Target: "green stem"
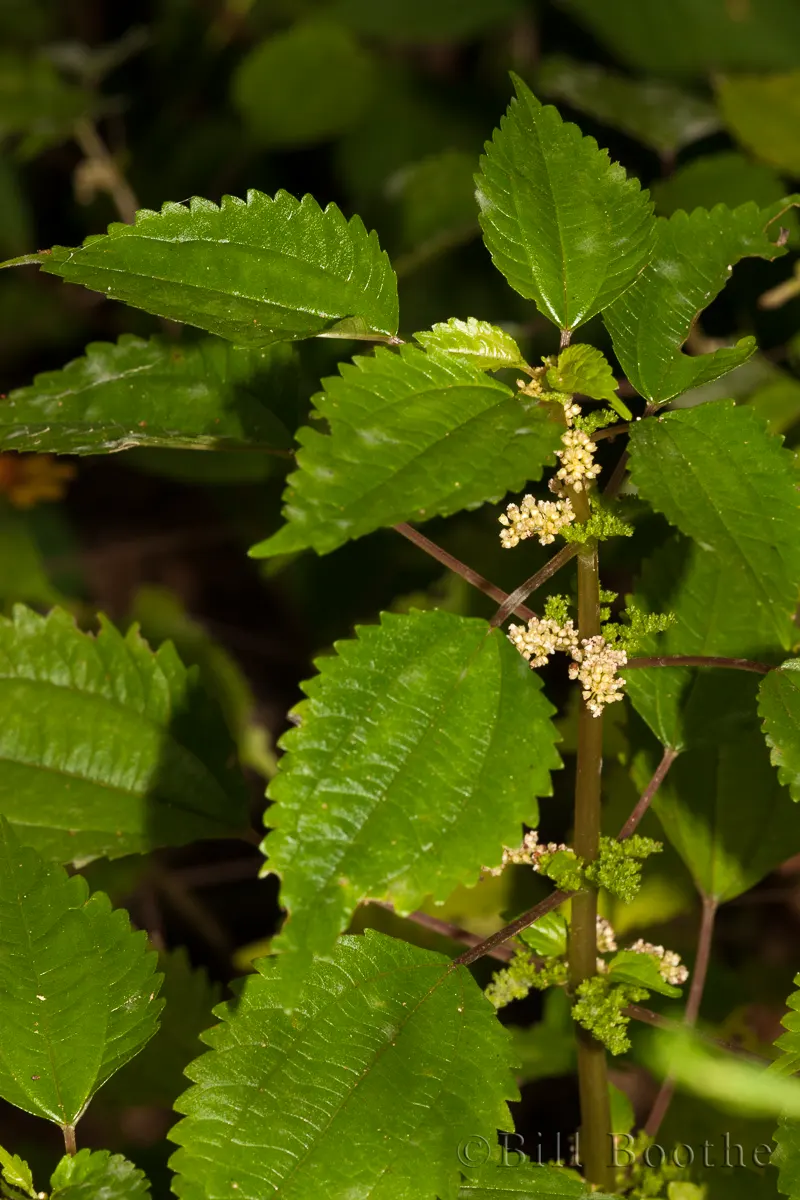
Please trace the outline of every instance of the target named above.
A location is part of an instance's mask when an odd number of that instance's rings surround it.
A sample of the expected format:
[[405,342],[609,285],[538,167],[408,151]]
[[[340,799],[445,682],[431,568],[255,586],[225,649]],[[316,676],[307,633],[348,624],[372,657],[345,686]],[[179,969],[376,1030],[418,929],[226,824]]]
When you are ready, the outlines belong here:
[[[576,1027],[581,1118],[581,1156],[587,1180],[609,1192],[612,1185],[609,1161],[610,1105],[605,1047],[584,1029]],[[602,740],[602,715],[596,718],[583,702],[579,714],[577,769],[575,795],[574,846],[576,853],[587,861],[595,861],[599,852],[601,805]],[[597,889],[588,887],[575,895],[572,901],[569,946],[569,983],[573,994],[580,983],[596,974]],[[600,633],[600,589],[597,544],[586,543],[578,553],[578,626],[580,639],[587,639]],[[587,493],[580,492],[572,496],[578,522],[588,521],[590,510]]]

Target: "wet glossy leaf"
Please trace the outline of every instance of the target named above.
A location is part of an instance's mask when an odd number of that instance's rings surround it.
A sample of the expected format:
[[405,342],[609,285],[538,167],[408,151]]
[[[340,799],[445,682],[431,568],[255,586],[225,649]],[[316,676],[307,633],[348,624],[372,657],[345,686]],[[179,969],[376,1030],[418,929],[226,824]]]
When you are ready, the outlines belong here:
[[632,415],[617,395],[617,383],[610,365],[603,354],[594,347],[587,344],[573,344],[560,351],[556,363],[547,370],[547,381],[554,389],[566,393],[577,393],[596,399],[605,399],[628,420]]
[[0,1013],[4,1035],[0,1051],[0,1095],[15,1106],[63,1126],[76,1124],[97,1089],[141,1050],[157,1030],[161,1002],[155,999],[162,978],[155,974],[156,961],[143,932],[133,933],[125,910],[113,910],[103,892],[89,897],[86,882],[78,876],[69,878],[63,868],[48,863],[29,847],[22,846],[7,822],[0,820]]
[[6,1184],[34,1198],[36,1194],[33,1185],[32,1173],[28,1163],[21,1159],[18,1155],[9,1153],[0,1146],[0,1180],[4,1180]]
[[621,950],[608,961],[608,976],[611,982],[626,983],[642,986],[651,991],[674,998],[681,996],[681,989],[668,983],[661,975],[653,955],[629,950]]
[[84,357],[69,362],[63,369],[39,374],[30,386],[16,389],[0,402],[0,446],[7,449],[77,454],[94,454],[144,446],[207,449],[241,447],[286,451],[291,444],[290,434],[272,408],[290,407],[299,394],[299,371],[292,346],[278,345],[262,349],[239,348],[213,336],[181,346],[155,337],[148,341],[124,334],[117,343],[91,343]]
[[234,1190],[243,1200],[261,1200],[272,1191],[297,1200],[317,1200],[321,1193],[339,1196],[352,1189],[387,1200],[425,1200],[454,1194],[459,1178],[458,1145],[468,1137],[494,1140],[497,1127],[510,1128],[506,1101],[517,1096],[510,1072],[510,1039],[467,970],[439,955],[368,930],[364,936],[341,938],[331,962],[317,962],[291,1018],[281,1007],[283,959],[260,959],[257,973],[236,984],[236,1000],[217,1009],[221,1023],[204,1037],[212,1049],[188,1069],[194,1085],[177,1103],[185,1117],[168,1135],[181,1146],[170,1161],[177,1174],[173,1186],[180,1197],[228,1198]]
[[0,811],[16,828],[21,837],[48,857],[63,862],[120,856],[170,844],[183,844],[199,838],[235,836],[247,828],[246,798],[240,773],[229,764],[233,746],[221,715],[199,686],[196,671],[187,671],[168,642],[154,654],[133,627],[125,638],[104,619],[97,637],[81,632],[67,613],[57,609],[44,618],[18,605],[11,620],[0,618]]
[[725,286],[734,265],[746,257],[761,257],[771,261],[787,252],[778,242],[781,215],[798,202],[793,195],[763,210],[751,202],[733,211],[720,204],[710,211],[695,209],[690,215],[680,210],[667,219],[658,217],[656,251],[631,288],[604,312],[605,321],[624,372],[637,391],[649,400],[662,403],[692,387],[714,380],[744,362],[755,351],[755,338],[742,338],[735,346],[690,358],[681,351],[697,316]]
[[470,318],[465,321],[453,317],[447,322],[434,325],[431,330],[415,334],[415,339],[427,350],[439,350],[458,357],[482,370],[497,370],[502,368],[519,367],[525,361],[515,340],[502,329],[488,322]]
[[298,964],[294,974],[300,974],[314,955],[328,955],[356,906],[367,897],[387,898],[400,913],[413,910],[427,894],[443,902],[458,883],[475,884],[482,867],[499,864],[503,846],[519,844],[522,823],[535,825],[538,813],[536,797],[551,794],[550,772],[559,766],[550,706],[537,679],[503,635],[483,621],[434,611],[400,616],[384,613],[381,625],[361,627],[358,639],[337,643],[337,656],[319,660],[320,674],[304,686],[308,697],[297,709],[299,727],[285,735],[279,773],[267,792],[275,804],[266,817],[275,830],[265,841],[268,866],[282,878],[282,901],[290,915],[275,946]]
[[187,205],[167,202],[159,212],[140,210],[133,225],[111,224],[107,234],[88,238],[80,248],[59,247],[16,259],[4,265],[38,264],[41,269],[151,313],[193,325],[243,345],[256,346],[317,336],[393,336],[397,331],[398,309],[395,275],[373,232],[369,235],[358,216],[347,221],[334,204],[323,210],[310,195],[299,201],[282,190],[273,198],[251,189],[245,201],[225,195],[220,206],[196,197]]
[[328,422],[329,434],[306,426],[299,431],[298,471],[290,476],[284,498],[285,527],[250,551],[256,557],[276,555],[310,547],[323,554],[376,529],[409,520],[424,520],[499,499],[508,490],[520,490],[526,481],[540,477],[545,463],[553,460],[561,429],[544,406],[484,373],[477,365],[440,351],[425,352],[408,345],[397,354],[379,347],[373,357],[360,357],[339,367],[340,375],[322,381],[324,390],[315,397],[316,413]]
[[648,194],[590,138],[582,136],[576,125],[565,124],[554,107],[543,107],[522,81],[514,77],[517,92],[486,150],[476,182],[484,240],[498,269],[522,296],[534,300],[540,312],[561,328],[573,330],[623,294],[646,264],[655,234]]

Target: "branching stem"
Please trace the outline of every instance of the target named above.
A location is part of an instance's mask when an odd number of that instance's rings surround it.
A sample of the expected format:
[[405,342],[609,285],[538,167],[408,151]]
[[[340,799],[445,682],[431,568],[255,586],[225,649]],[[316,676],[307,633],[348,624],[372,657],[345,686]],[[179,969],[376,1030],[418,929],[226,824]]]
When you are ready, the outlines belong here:
[[513,612],[519,612],[518,606],[524,602],[529,596],[578,553],[579,545],[574,543],[566,545],[549,559],[537,572],[507,596],[492,618],[490,623],[493,628],[501,625]]

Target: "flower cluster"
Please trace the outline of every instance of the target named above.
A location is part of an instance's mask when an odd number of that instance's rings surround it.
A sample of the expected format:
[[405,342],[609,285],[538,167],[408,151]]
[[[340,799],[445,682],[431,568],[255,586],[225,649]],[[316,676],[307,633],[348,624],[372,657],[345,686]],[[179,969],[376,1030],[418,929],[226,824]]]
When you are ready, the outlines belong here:
[[539,861],[546,855],[553,855],[569,848],[564,844],[549,843],[540,845],[537,831],[533,830],[525,834],[521,846],[513,848],[504,847],[501,865],[494,868],[482,868],[487,874],[498,877],[508,865],[527,865],[532,866],[534,870],[539,870]]
[[689,972],[686,966],[681,963],[681,958],[675,951],[666,950],[662,945],[654,945],[643,940],[639,939],[628,948],[632,951],[651,955],[658,960],[658,966],[659,972],[665,981],[675,986],[683,985],[688,978]]
[[582,687],[583,698],[595,718],[600,715],[606,705],[621,700],[625,682],[615,672],[627,662],[627,653],[608,644],[601,634],[588,639],[583,639],[579,647],[572,650],[574,662],[569,666],[570,679],[578,679]]
[[615,934],[613,928],[608,920],[598,915],[596,921],[597,928],[596,933],[596,947],[599,953],[612,953],[618,950]]
[[528,626],[509,625],[508,636],[512,643],[533,668],[545,665],[552,654],[559,650],[572,653],[578,648],[578,636],[571,619],[562,624],[552,618],[541,618],[534,616],[528,621]]
[[565,485],[570,487],[576,492],[580,492],[601,472],[601,467],[593,461],[596,444],[580,429],[571,428],[561,438],[563,449],[556,452],[562,464],[555,477]]
[[519,506],[513,503],[508,505],[505,513],[499,517],[500,523],[505,527],[500,534],[502,546],[507,549],[516,546],[520,541],[533,537],[538,537],[540,544],[545,545],[552,543],[559,532],[575,520],[575,513],[570,499],[560,499],[556,502],[537,500],[527,493]]

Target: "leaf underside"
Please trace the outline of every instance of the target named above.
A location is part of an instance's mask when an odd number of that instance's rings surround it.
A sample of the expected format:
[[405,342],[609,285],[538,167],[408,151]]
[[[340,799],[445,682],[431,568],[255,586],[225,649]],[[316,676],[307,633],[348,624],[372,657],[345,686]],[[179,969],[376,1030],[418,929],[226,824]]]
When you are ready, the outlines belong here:
[[562,431],[546,405],[509,388],[460,356],[405,345],[398,354],[379,347],[373,357],[361,357],[339,366],[339,375],[323,380],[324,391],[315,396],[316,414],[328,421],[329,434],[306,426],[299,431],[298,471],[290,475],[284,497],[285,527],[250,551],[256,558],[291,552],[307,547],[326,554],[348,540],[396,523],[447,515],[489,501],[497,502],[507,490],[520,490],[527,481],[540,478],[545,463],[552,461]]
[[654,252],[632,286],[604,311],[603,317],[624,373],[639,393],[650,401],[662,403],[695,386],[715,380],[748,359],[756,349],[753,337],[741,339],[736,346],[689,358],[681,350],[698,315],[724,287],[735,264],[745,257],[757,256],[772,261],[787,251],[775,241],[780,230],[773,228],[781,215],[799,202],[797,196],[790,196],[762,210],[752,201],[732,211],[721,203],[711,210],[695,209],[690,215],[682,211],[656,221],[657,235]]
[[427,1200],[455,1194],[459,1174],[458,1145],[469,1136],[494,1140],[497,1127],[510,1127],[506,1101],[517,1096],[509,1070],[509,1038],[465,967],[454,969],[445,957],[368,930],[364,936],[341,938],[332,962],[316,962],[293,1017],[280,1007],[282,959],[260,959],[254,974],[237,985],[236,1001],[217,1010],[221,1023],[204,1037],[212,1049],[187,1071],[194,1084],[176,1106],[186,1116],[168,1135],[182,1147],[172,1157],[177,1195],[187,1198],[261,1200],[269,1193],[291,1200],[318,1200],[320,1195],[366,1194],[373,1200]]
[[523,823],[537,823],[536,797],[551,793],[550,771],[560,766],[549,704],[538,680],[501,632],[476,619],[433,611],[406,615],[383,614],[381,626],[361,627],[358,639],[337,643],[337,656],[319,660],[320,674],[304,686],[309,698],[298,707],[299,727],[284,736],[282,766],[268,793],[275,804],[266,817],[275,830],[265,841],[269,869],[282,877],[282,901],[291,914],[275,946],[296,961],[298,978],[314,956],[329,954],[357,905],[367,897],[388,899],[402,912],[412,911],[428,893],[442,902],[458,883],[474,884],[482,867],[499,864],[503,846],[519,844]]
[[111,224],[107,234],[88,238],[79,248],[59,247],[14,260],[4,265],[38,264],[42,270],[154,314],[199,327],[243,345],[255,347],[321,335],[355,337],[396,335],[398,314],[396,278],[374,232],[368,234],[359,217],[347,221],[334,204],[323,210],[310,195],[299,201],[282,190],[273,198],[252,189],[244,200],[226,195],[219,206],[197,197],[188,205],[167,202],[159,212],[140,210],[133,225]]
[[196,669],[186,671],[169,642],[153,653],[134,628],[124,637],[103,618],[97,637],[79,631],[70,615],[57,609],[45,618],[16,605],[13,619],[0,618],[0,813],[14,825],[21,837],[49,858],[64,862],[85,861],[98,856],[114,857],[203,838],[239,835],[247,824],[246,794],[241,776],[230,764],[234,749],[222,716],[200,688]]
[[232,449],[241,447],[287,451],[292,442],[289,432],[265,401],[280,408],[296,405],[299,389],[299,372],[292,347],[283,344],[264,349],[245,349],[212,337],[180,346],[155,337],[148,341],[124,334],[116,344],[91,343],[84,357],[72,361],[62,369],[37,375],[32,385],[14,390],[0,404],[0,445],[4,449],[91,455],[149,445],[173,448]]
[[156,955],[148,951],[145,932],[132,932],[126,911],[113,909],[103,892],[89,897],[86,882],[79,875],[69,878],[61,867],[47,863],[31,848],[21,846],[9,824],[0,820],[0,1028],[0,1095],[19,1108],[62,1125],[74,1125],[97,1088],[139,1051],[156,1032],[161,1002],[155,1000],[162,978],[155,974]]
[[563,122],[555,107],[543,107],[522,81],[513,76],[517,94],[487,147],[476,182],[484,239],[495,264],[516,291],[535,302],[539,311],[562,329],[574,330],[624,293],[645,265],[652,248],[655,229],[648,194],[589,137],[583,137],[577,126]]

